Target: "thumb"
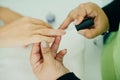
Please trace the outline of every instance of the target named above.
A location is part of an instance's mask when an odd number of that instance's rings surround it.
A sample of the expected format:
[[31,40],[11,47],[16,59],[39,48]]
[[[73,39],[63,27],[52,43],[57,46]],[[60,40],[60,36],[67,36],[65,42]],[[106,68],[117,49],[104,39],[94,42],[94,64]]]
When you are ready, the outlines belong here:
[[46,41],[42,41],[41,44],[41,50],[44,62],[48,62],[47,63],[51,62],[54,58],[54,56],[52,54],[52,50],[51,50],[49,45]]

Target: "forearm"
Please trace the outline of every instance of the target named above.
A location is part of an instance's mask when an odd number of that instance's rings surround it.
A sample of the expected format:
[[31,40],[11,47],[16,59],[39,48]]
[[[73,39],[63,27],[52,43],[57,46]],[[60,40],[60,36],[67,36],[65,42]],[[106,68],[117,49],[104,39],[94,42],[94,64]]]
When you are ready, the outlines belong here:
[[109,20],[109,24],[110,26],[109,30],[110,32],[113,31],[117,31],[119,29],[120,15],[120,9],[119,11],[120,7],[120,0],[114,0],[114,1],[103,8],[103,9],[107,16]]
[[23,16],[7,8],[1,7],[0,8],[0,19],[3,20],[4,23],[7,24],[18,19],[22,17]]

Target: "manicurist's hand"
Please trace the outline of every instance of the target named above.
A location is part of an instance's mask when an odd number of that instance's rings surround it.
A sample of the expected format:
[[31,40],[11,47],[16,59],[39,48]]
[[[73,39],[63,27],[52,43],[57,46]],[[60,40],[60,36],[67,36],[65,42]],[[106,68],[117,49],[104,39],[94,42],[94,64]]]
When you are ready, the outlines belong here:
[[60,27],[60,29],[66,29],[69,25],[70,23],[74,21],[76,25],[81,23],[83,20],[84,19],[90,17],[90,18],[94,18],[94,26],[93,26],[89,29],[80,30],[79,33],[83,35],[88,38],[93,38],[107,31],[109,24],[108,19],[106,15],[102,9],[97,5],[93,3],[89,2],[88,3],[84,3],[79,5],[78,7],[74,9],[70,12],[65,20]]
[[34,44],[32,50],[30,59],[32,67],[34,73],[38,79],[39,80],[55,80],[61,76],[67,73],[69,73],[69,70],[68,69],[64,67],[63,62],[63,58],[66,53],[66,49],[62,50],[58,52],[58,49],[60,41],[60,37],[56,37],[54,42],[53,43],[51,47],[50,47],[48,43],[44,41],[42,42],[40,43],[42,44],[37,43],[39,44]]
[[4,27],[0,27],[0,47],[10,47],[21,46],[28,45],[32,43],[38,43],[42,41],[51,42],[52,42],[54,37],[57,35],[63,35],[66,33],[62,30],[58,29],[56,30],[54,29],[49,25],[41,20],[28,17],[23,17],[19,19],[8,24],[4,25]]

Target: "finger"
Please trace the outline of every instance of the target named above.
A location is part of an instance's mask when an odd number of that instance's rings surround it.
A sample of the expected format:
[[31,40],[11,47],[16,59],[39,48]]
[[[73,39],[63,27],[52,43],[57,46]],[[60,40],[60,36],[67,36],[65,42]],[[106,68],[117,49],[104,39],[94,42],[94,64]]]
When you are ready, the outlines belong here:
[[[61,38],[62,37],[58,36],[56,37],[55,38],[55,39],[51,47],[51,50],[55,52],[56,53],[57,53],[57,49],[58,50],[61,39]],[[54,53],[54,55],[55,55],[55,54]]]
[[65,50],[62,50],[58,53],[57,54],[55,58],[57,58],[55,59],[61,62],[63,62],[63,58],[67,52],[67,49],[63,49]]
[[80,24],[87,15],[86,10],[86,9],[81,8],[83,7],[80,7],[76,8],[76,10],[77,12],[75,13],[79,15],[76,17],[74,17],[75,22],[75,26],[76,25]]
[[93,38],[97,36],[99,32],[97,29],[88,29],[84,30],[84,36],[89,39]]
[[35,66],[36,63],[39,62],[40,58],[41,58],[40,51],[40,44],[38,43],[34,44],[33,45],[31,53],[30,60],[30,61],[33,67],[34,66]]
[[29,40],[29,44],[32,43],[40,43],[41,41],[45,41],[49,43],[53,42],[54,41],[54,37],[48,37],[40,35],[33,35]]
[[81,23],[83,21],[84,17],[80,16],[76,19],[75,18],[74,24],[77,25]]
[[56,36],[61,36],[66,34],[67,33],[63,30],[57,29],[39,29],[41,30],[37,30],[33,33],[40,34],[46,36],[53,36],[51,37]]
[[39,19],[31,18],[30,17],[30,21],[34,24],[39,25],[43,25],[49,28],[52,28],[52,26]]
[[71,22],[74,21],[75,21],[76,26],[77,25],[81,23],[86,15],[86,10],[81,8],[82,9],[77,8],[73,10],[69,13],[69,15],[68,16],[60,27],[60,29],[66,29]]
[[54,55],[53,57],[52,52],[48,43],[44,41],[42,41],[41,44],[41,51],[43,56],[44,62],[49,64],[50,63],[54,60]]
[[43,25],[49,27],[47,28],[52,28],[52,26],[47,23],[46,23],[43,21],[42,20],[29,17],[25,17],[22,19],[36,25]]
[[66,29],[73,20],[73,19],[70,14],[69,14],[62,24],[60,25],[59,29]]

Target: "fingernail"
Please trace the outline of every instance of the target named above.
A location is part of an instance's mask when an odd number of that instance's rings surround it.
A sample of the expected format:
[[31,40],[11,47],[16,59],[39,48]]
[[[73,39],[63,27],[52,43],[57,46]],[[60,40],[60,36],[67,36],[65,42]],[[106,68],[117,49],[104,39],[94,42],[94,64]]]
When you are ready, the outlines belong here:
[[50,45],[45,41],[42,41],[41,44],[42,48],[46,48]]

